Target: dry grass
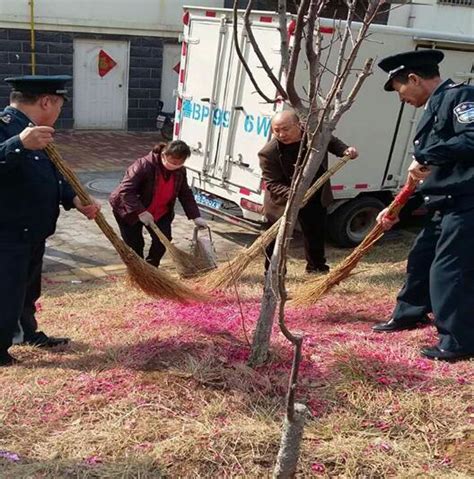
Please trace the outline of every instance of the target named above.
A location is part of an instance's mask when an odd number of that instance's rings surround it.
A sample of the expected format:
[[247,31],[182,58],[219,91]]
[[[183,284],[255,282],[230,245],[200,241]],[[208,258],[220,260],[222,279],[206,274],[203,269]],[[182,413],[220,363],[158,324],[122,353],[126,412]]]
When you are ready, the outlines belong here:
[[[39,319],[42,328],[50,334],[68,334],[75,339],[68,349],[48,352],[29,347],[15,347],[12,353],[24,361],[18,366],[3,370],[0,379],[0,477],[5,478],[52,478],[269,477],[278,445],[291,352],[279,333],[275,333],[272,362],[254,371],[245,365],[249,349],[244,339],[239,309],[233,298],[217,297],[213,303],[181,305],[167,301],[150,300],[117,279],[79,284],[45,284]],[[472,455],[473,434],[468,421],[472,411],[472,363],[443,364],[419,358],[418,347],[436,340],[433,328],[387,335],[370,333],[370,324],[390,314],[395,294],[403,278],[403,263],[410,237],[374,249],[356,274],[316,305],[305,309],[288,311],[289,326],[306,331],[300,386],[297,397],[311,408],[313,416],[306,429],[298,477],[380,478],[384,477],[467,478],[474,474]],[[246,326],[251,331],[258,315],[262,265],[254,264],[247,272],[240,290]],[[289,265],[290,290],[304,283],[302,259],[292,259]],[[332,264],[346,251],[331,251]]]

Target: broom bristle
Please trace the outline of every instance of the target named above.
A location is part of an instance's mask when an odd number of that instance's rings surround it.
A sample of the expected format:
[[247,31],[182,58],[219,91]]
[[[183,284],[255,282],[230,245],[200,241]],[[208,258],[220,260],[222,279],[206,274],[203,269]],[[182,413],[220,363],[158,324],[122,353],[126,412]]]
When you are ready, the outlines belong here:
[[202,277],[202,285],[208,289],[217,289],[229,287],[237,281],[242,275],[250,263],[261,254],[265,249],[273,240],[278,232],[279,221],[272,225],[269,229],[265,231],[248,247],[241,252],[232,260],[224,265]]
[[131,250],[131,255],[128,251],[125,258],[121,255],[126,265],[130,283],[134,286],[139,288],[148,295],[159,299],[164,298],[185,303],[192,301],[209,301],[210,297],[204,293],[177,282],[166,273],[151,265],[142,260],[142,259]]
[[184,278],[189,278],[197,276],[208,270],[210,268],[203,262],[202,258],[196,257],[188,253],[181,250],[170,241],[156,225],[151,225],[151,228],[163,245],[165,246],[171,257],[179,275]]
[[334,287],[349,276],[360,260],[373,245],[383,236],[384,232],[380,225],[376,225],[357,248],[325,277],[318,277],[299,288],[293,299],[288,303],[296,307],[309,305],[314,303]]
[[[303,306],[313,303],[330,290],[336,285],[349,276],[360,260],[385,233],[384,229],[381,224],[377,223],[356,249],[326,277],[322,279],[320,278],[309,282],[304,286],[300,288],[294,298],[290,303],[297,306]],[[385,215],[389,217],[396,217],[415,190],[417,183],[416,179],[409,175],[404,186],[387,208]]]

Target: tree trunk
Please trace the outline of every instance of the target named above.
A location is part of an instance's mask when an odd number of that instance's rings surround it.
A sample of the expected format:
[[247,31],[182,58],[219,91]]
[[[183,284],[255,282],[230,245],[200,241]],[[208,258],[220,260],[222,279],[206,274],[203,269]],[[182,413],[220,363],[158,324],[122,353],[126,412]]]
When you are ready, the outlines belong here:
[[294,409],[293,419],[291,421],[286,415],[285,417],[282,436],[276,464],[273,473],[273,479],[289,479],[295,477],[303,433],[306,420],[309,415],[309,409],[304,405],[296,402]]
[[[308,189],[318,170],[325,156],[331,136],[331,130],[323,130],[318,136],[308,162],[304,168],[299,184],[295,185],[296,190],[292,201],[288,201],[278,233],[274,250],[266,277],[260,312],[252,342],[251,354],[249,360],[249,364],[252,368],[267,361],[269,349],[271,334],[277,303],[277,296],[278,286],[276,281],[277,277],[278,259],[282,246],[282,238],[285,228],[285,223],[288,223],[288,236],[290,239],[294,230],[304,194]],[[297,172],[293,173],[296,177]]]
[[248,363],[252,367],[262,364],[267,360],[273,324],[273,320],[277,305],[277,298],[276,293],[277,289],[276,272],[274,269],[275,265],[271,262],[266,275],[264,291],[262,298],[260,313],[259,317],[253,337],[251,353]]

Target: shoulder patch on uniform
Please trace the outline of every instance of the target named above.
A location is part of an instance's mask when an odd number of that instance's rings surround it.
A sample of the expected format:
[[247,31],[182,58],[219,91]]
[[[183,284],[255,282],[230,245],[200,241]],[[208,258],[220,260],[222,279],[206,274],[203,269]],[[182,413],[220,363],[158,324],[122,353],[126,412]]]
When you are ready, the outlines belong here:
[[474,102],[462,102],[456,106],[453,110],[456,116],[457,121],[460,123],[474,123]]
[[0,121],[1,121],[6,124],[9,124],[11,122],[12,118],[10,114],[2,114],[4,115],[0,115]]
[[465,82],[462,82],[458,83],[451,83],[447,85],[447,88],[454,88],[462,86],[466,84]]

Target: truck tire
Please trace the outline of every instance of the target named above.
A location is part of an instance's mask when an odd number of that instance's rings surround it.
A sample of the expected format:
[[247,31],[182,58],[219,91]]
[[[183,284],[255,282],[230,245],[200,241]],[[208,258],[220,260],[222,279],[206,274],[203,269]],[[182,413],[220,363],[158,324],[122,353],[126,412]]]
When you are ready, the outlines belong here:
[[342,205],[332,214],[328,217],[328,230],[329,236],[336,245],[343,247],[352,247],[358,245],[370,231],[375,224],[377,214],[385,207],[385,204],[377,198],[368,196],[362,196],[349,201]]

